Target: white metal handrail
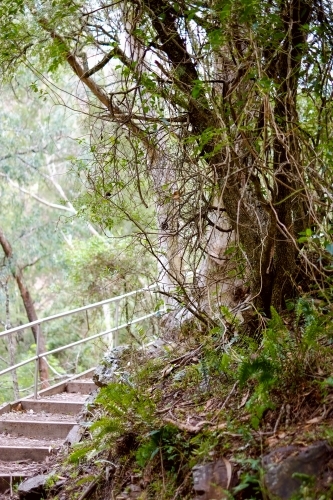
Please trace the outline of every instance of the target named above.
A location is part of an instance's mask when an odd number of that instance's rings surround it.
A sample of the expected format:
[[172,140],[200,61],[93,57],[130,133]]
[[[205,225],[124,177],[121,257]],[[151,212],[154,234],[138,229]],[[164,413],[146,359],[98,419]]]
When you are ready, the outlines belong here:
[[1,371],[0,372],[0,376],[10,372],[20,367],[30,363],[39,359],[39,358],[46,357],[53,354],[60,352],[67,349],[87,342],[98,338],[127,327],[144,320],[160,314],[164,311],[160,310],[133,320],[127,323],[120,325],[108,330],[99,333],[69,344],[47,351],[41,353],[21,362],[11,366]]
[[30,322],[26,324],[22,325],[0,332],[0,338],[8,335],[36,325],[40,325],[49,321],[61,318],[72,315],[76,313],[81,312],[100,306],[110,303],[119,301],[123,299],[145,291],[149,291],[153,289],[158,287],[158,284],[153,284],[153,285],[118,296],[98,302],[85,306],[53,315]]
[[[38,326],[36,345],[36,355],[28,359],[0,371],[0,376],[10,372],[20,367],[35,361],[34,397],[37,398],[38,392],[38,374],[39,360],[52,354],[54,354],[83,343],[93,340],[111,333],[116,332],[131,325],[152,317],[164,312],[160,310],[138,318],[121,325],[118,325],[118,306],[120,301],[125,298],[144,292],[150,291],[158,287],[157,282],[147,287],[118,296],[74,309],[36,320],[32,322],[0,332],[0,338],[4,337],[33,326]],[[72,343],[41,353],[39,351],[39,327],[41,324],[68,316],[107,304],[111,303],[116,302],[116,325],[115,327]]]

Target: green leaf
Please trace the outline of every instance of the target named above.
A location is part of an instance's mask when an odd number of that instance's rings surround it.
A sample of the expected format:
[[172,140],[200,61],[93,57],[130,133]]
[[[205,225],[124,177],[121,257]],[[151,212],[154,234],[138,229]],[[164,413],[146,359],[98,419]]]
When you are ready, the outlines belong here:
[[196,99],[197,98],[202,94],[203,88],[203,82],[200,80],[196,80],[192,89],[192,97]]

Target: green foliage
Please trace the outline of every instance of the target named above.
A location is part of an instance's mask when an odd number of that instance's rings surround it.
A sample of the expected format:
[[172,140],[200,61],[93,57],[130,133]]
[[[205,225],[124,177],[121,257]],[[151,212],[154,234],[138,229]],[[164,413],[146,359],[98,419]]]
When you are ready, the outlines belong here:
[[155,405],[140,387],[133,386],[130,381],[128,383],[122,382],[112,382],[105,387],[101,389],[96,400],[96,404],[100,404],[105,412],[105,416],[94,422],[90,429],[93,434],[96,447],[105,447],[107,443],[114,442],[115,438],[120,436],[129,430],[133,433],[142,432],[143,429],[149,429],[153,425],[154,419],[154,411]]
[[[257,459],[250,458],[242,456],[235,456],[235,462],[242,467],[242,472],[239,479],[239,483],[232,490],[233,498],[238,498],[238,496],[241,492],[241,498],[247,498],[251,499],[256,498],[261,498],[262,493],[261,480],[261,461]],[[244,495],[245,492],[246,497]]]
[[292,331],[286,327],[281,316],[272,308],[272,317],[263,333],[263,338],[260,348],[255,348],[254,352],[247,352],[238,369],[238,378],[241,388],[250,383],[254,387],[254,391],[246,406],[252,413],[252,424],[256,429],[265,411],[274,407],[271,394],[276,390],[288,389],[289,392],[297,391],[303,379],[307,379],[308,371],[322,349],[318,340],[323,332],[323,326],[327,321],[320,312],[316,310],[310,301],[303,298],[298,300],[295,306],[295,325]]
[[190,445],[189,452],[190,450],[189,462],[188,464],[190,468],[197,464],[203,462],[215,452],[218,446],[221,442],[221,436],[216,432],[206,432],[204,431],[197,435],[193,437],[190,441]]
[[150,460],[151,460],[159,453],[163,458],[164,467],[170,471],[177,471],[184,461],[184,457],[190,447],[190,443],[184,439],[184,438],[177,428],[171,425],[165,425],[158,429],[149,432],[143,443],[139,447],[136,453],[136,460],[141,467],[145,467]]
[[78,463],[82,460],[86,458],[88,454],[92,449],[92,445],[89,443],[79,443],[81,444],[77,445],[75,450],[70,454],[69,458],[69,462],[74,463]]
[[75,240],[71,249],[66,249],[65,256],[65,261],[68,267],[68,274],[69,278],[80,292],[82,296],[85,296],[91,300],[101,300],[112,295],[119,295],[128,291],[142,288],[143,283],[149,284],[149,276],[150,271],[153,279],[155,267],[149,255],[141,249],[141,257],[140,261],[134,257],[138,249],[133,244],[121,239],[114,239],[104,240],[96,236],[83,241],[79,239]]

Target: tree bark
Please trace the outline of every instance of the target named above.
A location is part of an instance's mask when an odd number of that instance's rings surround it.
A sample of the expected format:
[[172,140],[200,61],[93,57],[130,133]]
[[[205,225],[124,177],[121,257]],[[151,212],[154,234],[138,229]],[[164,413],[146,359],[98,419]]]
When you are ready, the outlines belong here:
[[[280,16],[285,34],[284,43],[281,49],[269,71],[270,76],[274,79],[278,87],[274,111],[275,127],[278,132],[275,138],[273,146],[274,151],[273,166],[275,174],[275,184],[272,204],[275,210],[276,220],[274,270],[272,284],[272,305],[278,310],[284,307],[285,300],[292,297],[297,270],[296,262],[297,248],[293,210],[293,193],[296,189],[297,170],[303,171],[299,161],[299,145],[295,130],[295,125],[298,121],[296,101],[299,75],[302,57],[304,53],[306,37],[303,25],[309,22],[311,15],[311,3],[303,0],[293,0],[289,2],[282,2]],[[297,225],[301,225],[300,220]]]

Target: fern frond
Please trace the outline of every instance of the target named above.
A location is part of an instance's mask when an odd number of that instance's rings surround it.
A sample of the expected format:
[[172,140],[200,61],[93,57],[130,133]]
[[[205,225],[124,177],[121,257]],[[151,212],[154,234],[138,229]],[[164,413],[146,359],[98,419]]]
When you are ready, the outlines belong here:
[[260,383],[265,385],[273,380],[276,370],[274,364],[270,360],[266,358],[261,357],[251,361],[247,360],[242,362],[239,368],[239,379],[240,387],[243,387],[248,380],[252,378],[256,378]]
[[126,419],[103,417],[93,423],[90,429],[95,435],[95,436],[99,441],[103,439],[107,436],[118,436],[122,434],[125,430]]
[[271,307],[271,318],[268,323],[268,328],[277,334],[281,332],[286,332],[286,328],[283,322],[283,320],[274,307]]

